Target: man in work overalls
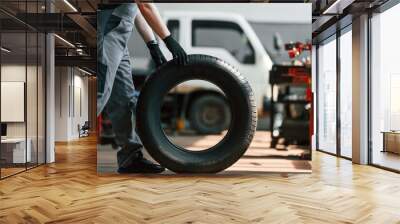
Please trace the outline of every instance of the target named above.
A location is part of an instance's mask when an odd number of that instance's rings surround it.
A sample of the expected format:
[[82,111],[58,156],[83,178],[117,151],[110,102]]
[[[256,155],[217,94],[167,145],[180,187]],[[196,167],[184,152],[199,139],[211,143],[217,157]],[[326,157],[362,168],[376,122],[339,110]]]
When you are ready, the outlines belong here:
[[177,41],[173,39],[168,29],[162,20],[155,5],[151,3],[142,3],[138,0],[134,3],[130,3],[107,6],[98,13],[98,82],[97,105],[97,115],[99,116],[102,112],[106,113],[111,121],[117,144],[121,147],[117,154],[117,159],[119,168],[118,173],[159,173],[164,171],[163,167],[144,158],[142,152],[143,146],[138,136],[135,131],[135,114],[137,99],[132,77],[132,71],[127,44],[135,26],[147,45],[153,60],[158,67],[167,61],[161,51],[154,35],[155,32],[164,42],[178,64],[182,65],[186,63],[188,59],[186,52],[182,48]]

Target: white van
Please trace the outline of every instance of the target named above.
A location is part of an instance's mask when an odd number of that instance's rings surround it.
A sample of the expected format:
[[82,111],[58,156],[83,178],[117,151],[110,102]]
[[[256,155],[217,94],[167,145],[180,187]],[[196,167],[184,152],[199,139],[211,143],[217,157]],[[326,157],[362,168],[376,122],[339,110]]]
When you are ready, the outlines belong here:
[[[248,22],[241,15],[230,13],[200,12],[164,11],[162,15],[173,36],[182,46],[188,54],[204,54],[213,56],[222,59],[237,68],[250,84],[254,92],[258,111],[262,112],[264,99],[270,95],[269,74],[273,63],[255,32]],[[199,125],[190,125],[202,133],[209,133],[220,132],[222,122],[230,116],[215,117],[215,109],[205,108],[198,107],[208,107],[217,103],[204,103],[205,99],[218,101],[215,98],[222,95],[219,91],[210,84],[203,81],[195,81],[185,82],[174,89],[174,93],[178,93],[187,96],[185,101],[188,108],[183,108],[185,118],[191,123],[204,122],[200,127],[210,127],[199,130]],[[167,59],[172,59],[171,54],[162,43],[161,48]],[[208,112],[214,115],[192,116],[189,113],[206,113]],[[198,121],[193,121],[194,117],[202,117],[210,120]],[[197,105],[194,101],[202,101],[202,105]],[[190,107],[196,105],[196,111],[190,108]],[[220,104],[220,107],[227,106],[226,104]]]

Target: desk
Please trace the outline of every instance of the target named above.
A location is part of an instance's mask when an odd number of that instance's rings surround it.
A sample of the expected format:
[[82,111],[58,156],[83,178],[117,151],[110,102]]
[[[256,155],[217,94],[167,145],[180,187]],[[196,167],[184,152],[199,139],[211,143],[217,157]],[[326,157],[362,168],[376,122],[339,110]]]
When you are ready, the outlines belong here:
[[383,136],[383,151],[381,152],[390,152],[398,154],[400,154],[400,131],[388,131],[386,132],[382,132]]
[[[25,142],[25,138],[7,138],[5,139],[1,139],[1,154],[2,160],[5,160],[5,163],[21,164],[22,163],[31,162],[31,156],[32,158],[31,150],[31,146],[32,144],[31,139],[28,138]],[[25,152],[25,149],[26,141],[28,143]]]

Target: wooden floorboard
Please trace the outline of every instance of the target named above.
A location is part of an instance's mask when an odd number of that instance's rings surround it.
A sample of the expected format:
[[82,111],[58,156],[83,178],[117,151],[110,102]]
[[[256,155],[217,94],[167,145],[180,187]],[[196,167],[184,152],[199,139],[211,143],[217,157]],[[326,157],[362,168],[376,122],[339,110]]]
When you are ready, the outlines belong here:
[[369,223],[373,224],[400,223],[400,175],[369,166],[353,165],[350,161],[317,152],[313,153],[313,174],[280,174],[236,172],[232,174],[204,175],[119,175],[111,174],[98,176],[96,172],[96,138],[86,138],[81,141],[57,145],[56,163],[40,167],[7,179],[0,181],[0,223],[173,223],[331,223]]

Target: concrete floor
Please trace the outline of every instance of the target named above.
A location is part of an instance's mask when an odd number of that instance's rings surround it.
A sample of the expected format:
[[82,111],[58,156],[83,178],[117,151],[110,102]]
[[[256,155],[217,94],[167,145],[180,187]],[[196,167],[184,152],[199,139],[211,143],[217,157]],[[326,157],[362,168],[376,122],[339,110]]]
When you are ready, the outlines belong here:
[[[306,173],[311,172],[311,161],[302,159],[303,156],[310,153],[309,149],[305,147],[296,146],[292,145],[285,149],[282,145],[279,149],[270,149],[270,133],[266,131],[257,131],[250,147],[242,158],[225,172],[235,172],[239,171],[258,172]],[[173,143],[183,146],[188,149],[196,150],[208,148],[216,144],[224,136],[218,135],[208,135],[206,136],[171,136],[170,139]],[[111,145],[98,145],[97,162],[98,160],[98,173],[113,173],[117,171],[116,154],[117,151],[112,149]]]

